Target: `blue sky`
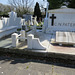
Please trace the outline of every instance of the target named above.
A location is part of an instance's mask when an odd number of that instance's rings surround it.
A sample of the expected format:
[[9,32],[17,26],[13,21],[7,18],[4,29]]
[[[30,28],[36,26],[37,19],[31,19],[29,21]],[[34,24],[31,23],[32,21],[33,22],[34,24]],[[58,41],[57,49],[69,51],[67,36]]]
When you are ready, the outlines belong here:
[[[4,4],[8,4],[8,0],[0,0],[0,3]],[[43,0],[33,0],[35,1],[39,1],[39,2]]]
[[0,0],[0,3],[4,4],[8,4],[8,0]]
[[[8,4],[8,0],[0,0],[0,3],[4,4]],[[44,0],[42,0],[33,0],[36,2],[42,3],[40,2]]]
[[[40,6],[42,4],[44,4],[45,7],[46,3],[47,2],[43,3],[42,1],[44,0],[34,0],[35,1],[34,4],[34,6],[36,2],[39,2]],[[0,0],[0,3],[7,5],[9,4],[8,1],[9,0]],[[48,0],[45,0],[46,1]]]

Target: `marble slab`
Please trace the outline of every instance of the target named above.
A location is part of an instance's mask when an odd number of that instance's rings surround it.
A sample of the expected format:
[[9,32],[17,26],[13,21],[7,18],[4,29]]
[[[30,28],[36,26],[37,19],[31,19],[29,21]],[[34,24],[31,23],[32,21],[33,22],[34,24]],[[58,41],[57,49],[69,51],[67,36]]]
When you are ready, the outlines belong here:
[[69,44],[75,44],[75,32],[68,32]]
[[67,32],[56,32],[56,43],[68,43],[68,36]]

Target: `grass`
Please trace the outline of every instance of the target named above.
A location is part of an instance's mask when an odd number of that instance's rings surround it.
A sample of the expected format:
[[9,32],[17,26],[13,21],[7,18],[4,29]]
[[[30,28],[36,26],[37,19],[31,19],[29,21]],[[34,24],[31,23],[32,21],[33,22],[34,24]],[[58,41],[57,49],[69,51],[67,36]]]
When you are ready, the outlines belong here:
[[17,31],[21,31],[21,28],[20,28],[18,29],[17,30]]
[[42,28],[38,28],[36,29],[42,30]]
[[28,69],[30,67],[28,66],[25,68]]

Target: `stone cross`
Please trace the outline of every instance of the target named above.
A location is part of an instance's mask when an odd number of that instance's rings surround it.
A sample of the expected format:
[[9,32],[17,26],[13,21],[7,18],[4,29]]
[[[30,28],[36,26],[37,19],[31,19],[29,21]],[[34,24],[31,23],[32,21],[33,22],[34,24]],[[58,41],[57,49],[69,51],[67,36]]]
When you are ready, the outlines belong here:
[[55,17],[53,13],[52,16],[49,17],[53,20],[52,21],[51,25],[53,26],[54,24],[54,19],[56,19],[56,15]]

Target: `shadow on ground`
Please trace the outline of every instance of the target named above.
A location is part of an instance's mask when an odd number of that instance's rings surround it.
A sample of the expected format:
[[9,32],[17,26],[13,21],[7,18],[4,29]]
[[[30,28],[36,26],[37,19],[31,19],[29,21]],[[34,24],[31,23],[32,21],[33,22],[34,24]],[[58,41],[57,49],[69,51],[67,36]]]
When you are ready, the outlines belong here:
[[70,60],[58,59],[54,58],[42,57],[38,57],[25,55],[21,54],[23,55],[19,54],[15,54],[7,53],[0,52],[0,61],[2,61],[1,64],[5,63],[10,61],[10,64],[15,64],[22,63],[35,62],[40,63],[53,65],[65,67],[71,68],[75,68],[75,60]]

